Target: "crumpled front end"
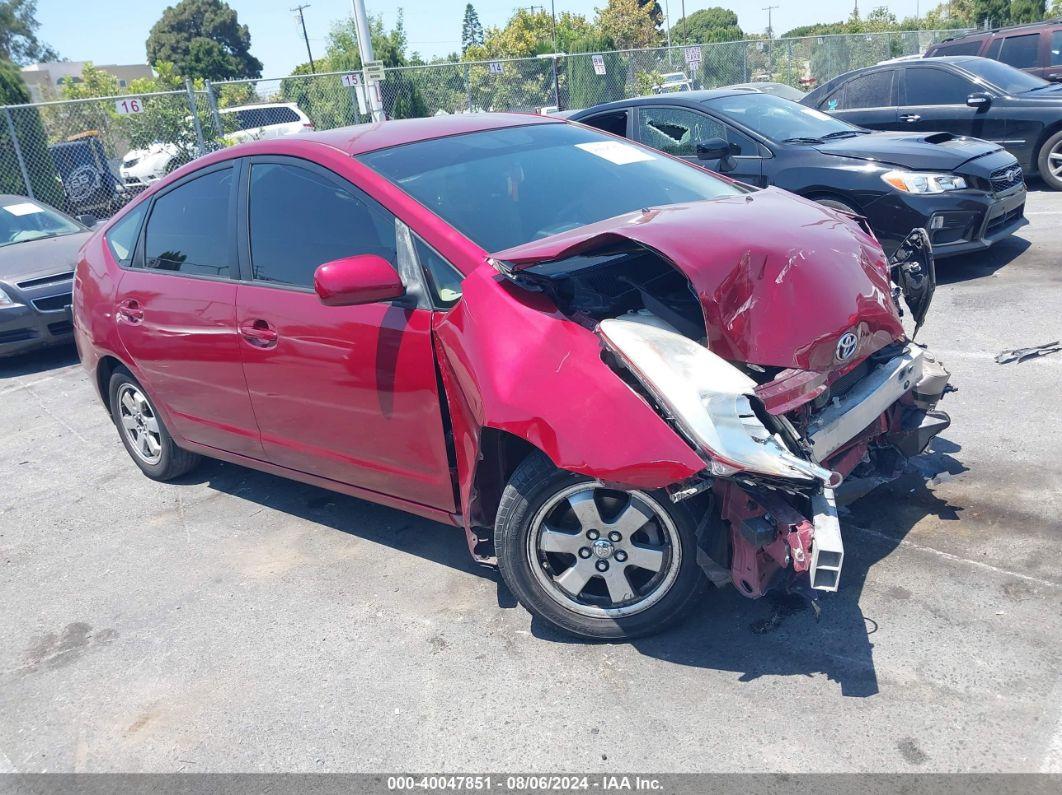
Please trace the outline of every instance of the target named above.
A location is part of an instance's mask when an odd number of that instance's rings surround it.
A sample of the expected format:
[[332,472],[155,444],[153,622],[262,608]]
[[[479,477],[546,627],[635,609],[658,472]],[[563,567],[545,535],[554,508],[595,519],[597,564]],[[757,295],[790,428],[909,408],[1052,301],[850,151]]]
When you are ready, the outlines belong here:
[[550,297],[562,315],[599,335],[605,363],[662,418],[705,464],[702,471],[668,488],[674,502],[707,495],[727,542],[706,550],[702,567],[716,584],[725,573],[743,595],[756,598],[775,586],[837,590],[844,558],[836,504],[901,474],[907,458],[919,454],[951,421],[935,407],[948,387],[948,373],[929,351],[906,337],[901,322],[901,293],[918,325],[924,319],[933,284],[931,251],[920,230],[901,246],[900,261],[889,263],[867,230],[850,217],[765,190],[739,200],[773,213],[771,241],[750,243],[749,216],[741,214],[735,200],[646,210],[634,215],[495,255],[496,267],[516,283]]

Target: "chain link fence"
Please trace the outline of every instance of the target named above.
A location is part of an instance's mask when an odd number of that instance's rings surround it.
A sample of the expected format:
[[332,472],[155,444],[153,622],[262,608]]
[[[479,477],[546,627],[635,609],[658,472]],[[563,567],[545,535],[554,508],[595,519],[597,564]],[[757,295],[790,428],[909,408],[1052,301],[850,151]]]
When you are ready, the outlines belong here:
[[[180,165],[204,153],[245,140],[333,128],[371,121],[360,74],[325,73],[270,79],[217,82],[196,90],[189,81],[184,90],[0,107],[0,193],[31,195],[76,215],[109,216],[139,192]],[[759,40],[532,58],[435,64],[387,69],[378,89],[388,118],[496,111],[538,112],[579,108],[639,95],[761,81],[782,82],[806,91],[844,72],[895,57],[920,54],[931,44],[960,30],[820,36],[794,39]]]

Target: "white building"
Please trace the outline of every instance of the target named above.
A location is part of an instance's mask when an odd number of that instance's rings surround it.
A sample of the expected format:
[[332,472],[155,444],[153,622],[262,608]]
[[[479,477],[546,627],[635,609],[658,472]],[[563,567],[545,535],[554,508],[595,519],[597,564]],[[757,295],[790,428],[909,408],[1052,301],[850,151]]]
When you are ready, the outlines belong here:
[[[58,97],[60,87],[67,82],[80,82],[82,72],[88,61],[62,61],[35,64],[21,68],[21,74],[30,91],[32,101],[37,102]],[[117,65],[100,64],[92,64],[98,69],[117,77],[120,90],[137,78],[153,78],[153,72],[150,66],[143,64]]]

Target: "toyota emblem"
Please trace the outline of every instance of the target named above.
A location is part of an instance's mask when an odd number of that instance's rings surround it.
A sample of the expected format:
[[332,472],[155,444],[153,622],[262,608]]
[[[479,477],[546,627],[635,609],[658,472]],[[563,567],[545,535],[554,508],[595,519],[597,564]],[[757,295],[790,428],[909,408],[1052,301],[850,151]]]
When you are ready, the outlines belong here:
[[849,360],[855,353],[858,346],[858,337],[852,332],[848,332],[841,336],[837,343],[835,353],[838,362],[843,362]]

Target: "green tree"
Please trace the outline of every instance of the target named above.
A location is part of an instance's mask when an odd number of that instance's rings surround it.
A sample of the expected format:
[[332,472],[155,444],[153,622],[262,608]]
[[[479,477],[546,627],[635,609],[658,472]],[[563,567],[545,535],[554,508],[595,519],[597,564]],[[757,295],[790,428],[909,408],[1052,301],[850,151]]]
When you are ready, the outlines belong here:
[[1011,20],[1011,0],[973,0],[973,23],[980,28],[987,23],[992,27],[1005,25]]
[[246,25],[239,24],[236,11],[220,0],[180,0],[176,5],[166,8],[159,20],[152,28],[146,43],[148,61],[153,65],[162,61],[173,62],[183,76],[219,80],[261,76],[262,63],[250,53],[250,34]]
[[1012,0],[1010,11],[1010,18],[1012,22],[1017,23],[1033,22],[1043,19],[1045,14],[1046,6],[1045,0]]
[[[61,207],[64,195],[47,146],[47,139],[37,107],[26,106],[8,110],[34,195],[42,200]],[[0,125],[0,193],[23,194],[27,192],[6,121]],[[6,60],[0,60],[0,104],[13,105],[28,103],[30,99],[29,92],[22,79],[17,66]]]
[[477,45],[482,45],[484,41],[484,31],[477,12],[472,4],[468,3],[465,9],[462,27],[462,55],[472,46]]
[[57,60],[59,56],[51,47],[38,40],[36,34],[39,24],[36,19],[36,0],[0,0],[0,61],[8,61],[21,65],[37,62],[44,62]]
[[596,25],[602,34],[612,40],[618,49],[630,49],[650,47],[659,44],[661,38],[652,15],[651,6],[639,4],[639,0],[608,0],[607,6],[597,11]]
[[733,11],[719,7],[712,7],[696,11],[685,18],[679,19],[671,28],[672,40],[699,44],[739,40],[746,37],[738,23],[737,15]]

